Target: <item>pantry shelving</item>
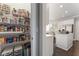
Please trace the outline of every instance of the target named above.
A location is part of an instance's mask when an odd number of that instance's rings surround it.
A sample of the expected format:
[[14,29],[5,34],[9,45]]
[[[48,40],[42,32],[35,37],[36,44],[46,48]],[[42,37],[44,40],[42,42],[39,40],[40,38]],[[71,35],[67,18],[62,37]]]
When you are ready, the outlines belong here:
[[[0,11],[0,55],[1,55],[3,51],[7,46],[9,49],[9,46],[12,46],[14,51],[14,46],[19,45],[21,45],[23,47],[25,43],[26,44],[29,43],[30,45],[30,38],[31,40],[30,33],[30,23],[29,12],[24,9],[20,9],[16,10],[14,7],[13,10],[10,10],[9,5],[8,7],[9,9],[8,14],[6,14],[7,12],[6,13],[2,11],[1,13]],[[5,11],[8,9],[4,10]],[[23,49],[25,48],[21,48]]]
[[[1,47],[0,52],[0,56],[2,54],[3,50],[7,49],[5,48],[7,47],[11,47],[9,46],[13,47],[17,45],[22,45],[26,43],[27,43],[27,47],[29,45],[30,41],[31,40],[24,40],[26,41],[15,42],[7,44],[4,44],[0,45],[0,49]],[[18,50],[19,50],[19,48],[15,49]],[[7,52],[6,50],[5,52]],[[9,50],[9,52],[10,52],[10,51]]]
[[29,41],[31,40],[27,40],[23,41],[16,42],[5,44],[0,45],[1,50],[2,49],[5,48],[9,46],[21,45],[27,43],[31,42]]
[[27,25],[16,24],[4,23],[1,22],[0,25],[4,25],[11,26],[25,26]]

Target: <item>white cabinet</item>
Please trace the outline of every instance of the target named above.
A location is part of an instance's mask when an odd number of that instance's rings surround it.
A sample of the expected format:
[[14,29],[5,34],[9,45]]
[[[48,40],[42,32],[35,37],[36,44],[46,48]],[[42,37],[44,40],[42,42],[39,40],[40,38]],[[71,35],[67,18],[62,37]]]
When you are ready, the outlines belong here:
[[73,34],[71,33],[69,34],[56,34],[56,47],[58,47],[67,51],[72,47],[73,43]]
[[53,54],[53,35],[46,35],[45,48],[45,56],[52,56]]

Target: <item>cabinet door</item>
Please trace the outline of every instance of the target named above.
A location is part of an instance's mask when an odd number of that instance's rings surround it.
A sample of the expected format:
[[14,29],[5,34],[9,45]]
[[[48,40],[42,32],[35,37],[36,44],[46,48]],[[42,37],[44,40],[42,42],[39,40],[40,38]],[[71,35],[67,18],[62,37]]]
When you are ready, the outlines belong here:
[[46,52],[45,50],[46,54],[44,55],[48,56],[52,56],[53,52],[53,37],[52,36],[50,37],[46,37]]
[[53,43],[54,45],[53,41],[53,37],[49,37],[49,47],[50,51],[49,49],[49,55],[52,56],[53,54]]

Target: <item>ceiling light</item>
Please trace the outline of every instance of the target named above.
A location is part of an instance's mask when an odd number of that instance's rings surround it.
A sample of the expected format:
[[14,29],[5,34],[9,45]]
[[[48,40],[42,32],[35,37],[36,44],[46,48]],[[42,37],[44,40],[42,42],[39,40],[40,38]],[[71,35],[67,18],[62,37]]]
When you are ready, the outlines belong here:
[[68,11],[65,11],[65,13],[68,13]]
[[60,5],[60,8],[63,8],[63,5]]

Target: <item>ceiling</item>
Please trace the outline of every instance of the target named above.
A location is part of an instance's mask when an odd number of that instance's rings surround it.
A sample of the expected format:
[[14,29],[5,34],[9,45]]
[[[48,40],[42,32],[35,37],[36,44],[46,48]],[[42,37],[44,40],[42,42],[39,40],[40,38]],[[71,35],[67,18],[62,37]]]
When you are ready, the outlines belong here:
[[49,19],[51,20],[54,19],[52,20],[56,19],[54,20],[59,19],[63,19],[74,16],[79,15],[79,3],[50,3],[52,4],[48,4],[49,8]]

